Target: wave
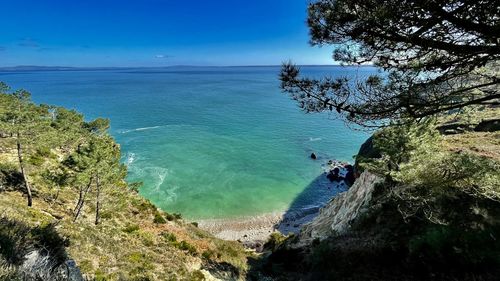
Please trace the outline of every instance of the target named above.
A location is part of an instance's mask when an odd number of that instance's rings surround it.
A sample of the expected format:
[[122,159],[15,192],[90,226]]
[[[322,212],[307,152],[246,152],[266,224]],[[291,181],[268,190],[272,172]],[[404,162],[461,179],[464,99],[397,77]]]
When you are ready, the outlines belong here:
[[118,133],[123,134],[127,134],[127,133],[143,131],[152,130],[162,128],[176,128],[195,127],[202,127],[204,126],[199,126],[184,124],[170,124],[166,125],[162,125],[145,127],[141,127],[132,129],[128,129],[118,130]]
[[120,129],[119,133],[124,134],[132,132],[142,131],[149,130],[157,129],[165,126],[152,126],[150,127],[142,127],[133,129],[121,130]]
[[131,152],[129,152],[126,154],[126,158],[124,162],[126,166],[130,168],[133,163],[134,162],[136,158],[136,154]]
[[323,139],[319,137],[317,138],[315,138],[309,137],[309,141],[312,142],[320,141]]
[[169,169],[161,167],[145,167],[146,172],[152,176],[155,180],[154,186],[152,190],[157,195],[161,196],[163,202],[167,202],[169,203],[173,202],[177,199],[177,195],[176,191],[179,187],[176,185],[172,185],[162,186],[168,176],[170,172]]
[[147,179],[146,183],[148,186],[147,190],[156,196],[161,197],[162,202],[166,202],[170,203],[175,201],[177,198],[177,194],[176,192],[179,188],[179,186],[170,184],[164,185],[165,182],[169,176],[170,170],[166,168],[157,166],[150,166],[142,168],[136,167],[138,166],[133,166],[132,169],[135,176],[142,179]]

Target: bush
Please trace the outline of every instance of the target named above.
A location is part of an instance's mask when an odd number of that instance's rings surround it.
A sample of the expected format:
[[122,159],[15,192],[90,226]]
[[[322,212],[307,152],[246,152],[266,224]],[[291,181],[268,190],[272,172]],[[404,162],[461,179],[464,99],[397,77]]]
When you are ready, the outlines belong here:
[[112,212],[108,211],[102,211],[100,214],[100,218],[103,219],[111,219],[112,217]]
[[158,212],[157,211],[154,215],[154,217],[153,222],[157,224],[165,224],[167,222],[163,216]]
[[162,235],[164,239],[168,242],[176,242],[177,240],[176,236],[175,235],[175,234],[167,232],[164,232],[160,235]]
[[182,215],[178,213],[174,213],[172,214],[166,213],[166,217],[168,221],[173,221],[180,220],[182,219]]
[[138,224],[128,224],[123,231],[127,233],[131,233],[139,230],[140,228]]
[[179,244],[178,242],[177,248],[179,248],[181,250],[187,251],[188,253],[192,255],[196,255],[197,253],[196,248],[192,245],[188,243],[189,242],[183,240]]
[[196,270],[191,273],[190,280],[195,281],[202,281],[206,280],[205,276],[200,270]]
[[54,156],[54,155],[51,151],[50,147],[39,147],[38,149],[37,147],[36,154],[39,155],[41,157],[46,158],[50,158]]
[[128,184],[129,190],[134,191],[132,192],[138,193],[140,189],[143,185],[143,182],[133,182]]
[[264,245],[264,248],[274,251],[278,249],[281,244],[287,239],[287,237],[278,232],[275,232],[271,234],[268,240]]
[[207,250],[202,253],[202,257],[208,260],[212,259],[215,256],[215,252],[214,251],[209,249],[210,250]]
[[157,212],[157,207],[154,205],[148,200],[144,199],[145,200],[141,200],[141,201],[137,206],[140,212],[145,213],[149,211]]

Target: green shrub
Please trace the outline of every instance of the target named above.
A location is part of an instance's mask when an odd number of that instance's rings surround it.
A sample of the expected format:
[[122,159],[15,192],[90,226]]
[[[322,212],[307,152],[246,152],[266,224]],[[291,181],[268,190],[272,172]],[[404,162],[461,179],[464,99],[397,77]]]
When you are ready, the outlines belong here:
[[180,220],[182,219],[182,215],[178,213],[172,213],[174,214],[166,213],[166,215],[165,215],[167,220],[169,221],[173,221]]
[[164,239],[168,242],[176,242],[177,240],[176,236],[175,235],[175,234],[167,232],[164,232],[161,234]]
[[264,245],[265,248],[268,249],[273,250],[273,251],[278,249],[278,248],[287,238],[287,237],[278,232],[273,232],[270,236],[268,240]]
[[154,245],[155,243],[155,236],[151,232],[141,231],[137,231],[138,235],[141,239],[143,244],[147,247],[150,247]]
[[157,211],[157,207],[152,204],[149,200],[141,200],[141,201],[137,206],[140,212],[147,213],[145,212],[151,211],[155,212]]
[[161,212],[155,212],[153,222],[157,224],[165,224],[166,222],[165,218],[159,213]]
[[453,264],[463,268],[479,267],[492,268],[497,267],[500,263],[500,246],[496,241],[494,237],[498,235],[500,230],[498,226],[483,230],[479,229],[466,231],[462,228],[447,226],[431,225],[422,233],[411,238],[409,242],[409,256],[417,262],[424,260],[430,265],[436,266],[449,264]]
[[205,276],[200,270],[196,270],[192,272],[190,278],[191,281],[202,281],[206,280]]
[[142,253],[138,252],[134,252],[129,255],[128,260],[133,263],[141,263],[146,257],[146,255]]
[[123,231],[127,233],[131,233],[139,230],[140,228],[138,224],[128,224],[124,229]]
[[43,146],[45,147],[41,147],[37,148],[36,153],[38,155],[41,157],[47,158],[51,158],[55,156],[54,155],[51,151],[50,147]]
[[100,218],[103,219],[111,219],[112,217],[112,212],[108,211],[104,211],[100,212]]
[[28,158],[27,162],[32,165],[36,166],[40,166],[45,162],[45,158],[39,155],[35,154]]
[[195,255],[197,253],[196,248],[192,245],[188,243],[188,242],[184,240],[177,244],[177,249],[178,247],[181,251],[182,250],[186,251],[192,255]]
[[15,172],[19,169],[18,168],[14,163],[8,162],[0,162],[0,172],[10,173]]
[[97,281],[104,281],[108,280],[107,276],[101,269],[97,269],[94,274],[94,280]]
[[128,186],[129,190],[134,191],[132,192],[138,193],[140,189],[143,185],[143,182],[131,182],[133,183],[129,183]]
[[214,251],[209,249],[210,250],[207,250],[202,253],[202,257],[208,260],[212,259],[215,256],[215,252]]

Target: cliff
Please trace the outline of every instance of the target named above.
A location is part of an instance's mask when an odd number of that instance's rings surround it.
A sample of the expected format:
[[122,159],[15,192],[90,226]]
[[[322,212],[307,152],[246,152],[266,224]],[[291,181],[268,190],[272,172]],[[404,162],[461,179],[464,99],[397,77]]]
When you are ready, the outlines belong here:
[[349,190],[338,195],[331,200],[325,207],[321,208],[318,216],[311,222],[305,225],[300,232],[295,243],[292,244],[292,247],[302,247],[311,244],[315,239],[323,240],[331,236],[344,234],[349,231],[352,223],[365,212],[370,206],[376,186],[382,182],[382,178],[365,170]]

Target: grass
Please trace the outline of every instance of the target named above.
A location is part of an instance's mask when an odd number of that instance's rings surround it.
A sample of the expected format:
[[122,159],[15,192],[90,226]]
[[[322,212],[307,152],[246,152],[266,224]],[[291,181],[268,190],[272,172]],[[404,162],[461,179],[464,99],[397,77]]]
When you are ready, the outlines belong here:
[[468,133],[459,134],[453,135],[449,135],[444,137],[444,147],[451,151],[464,151],[485,157],[500,161],[500,132],[470,132]]

